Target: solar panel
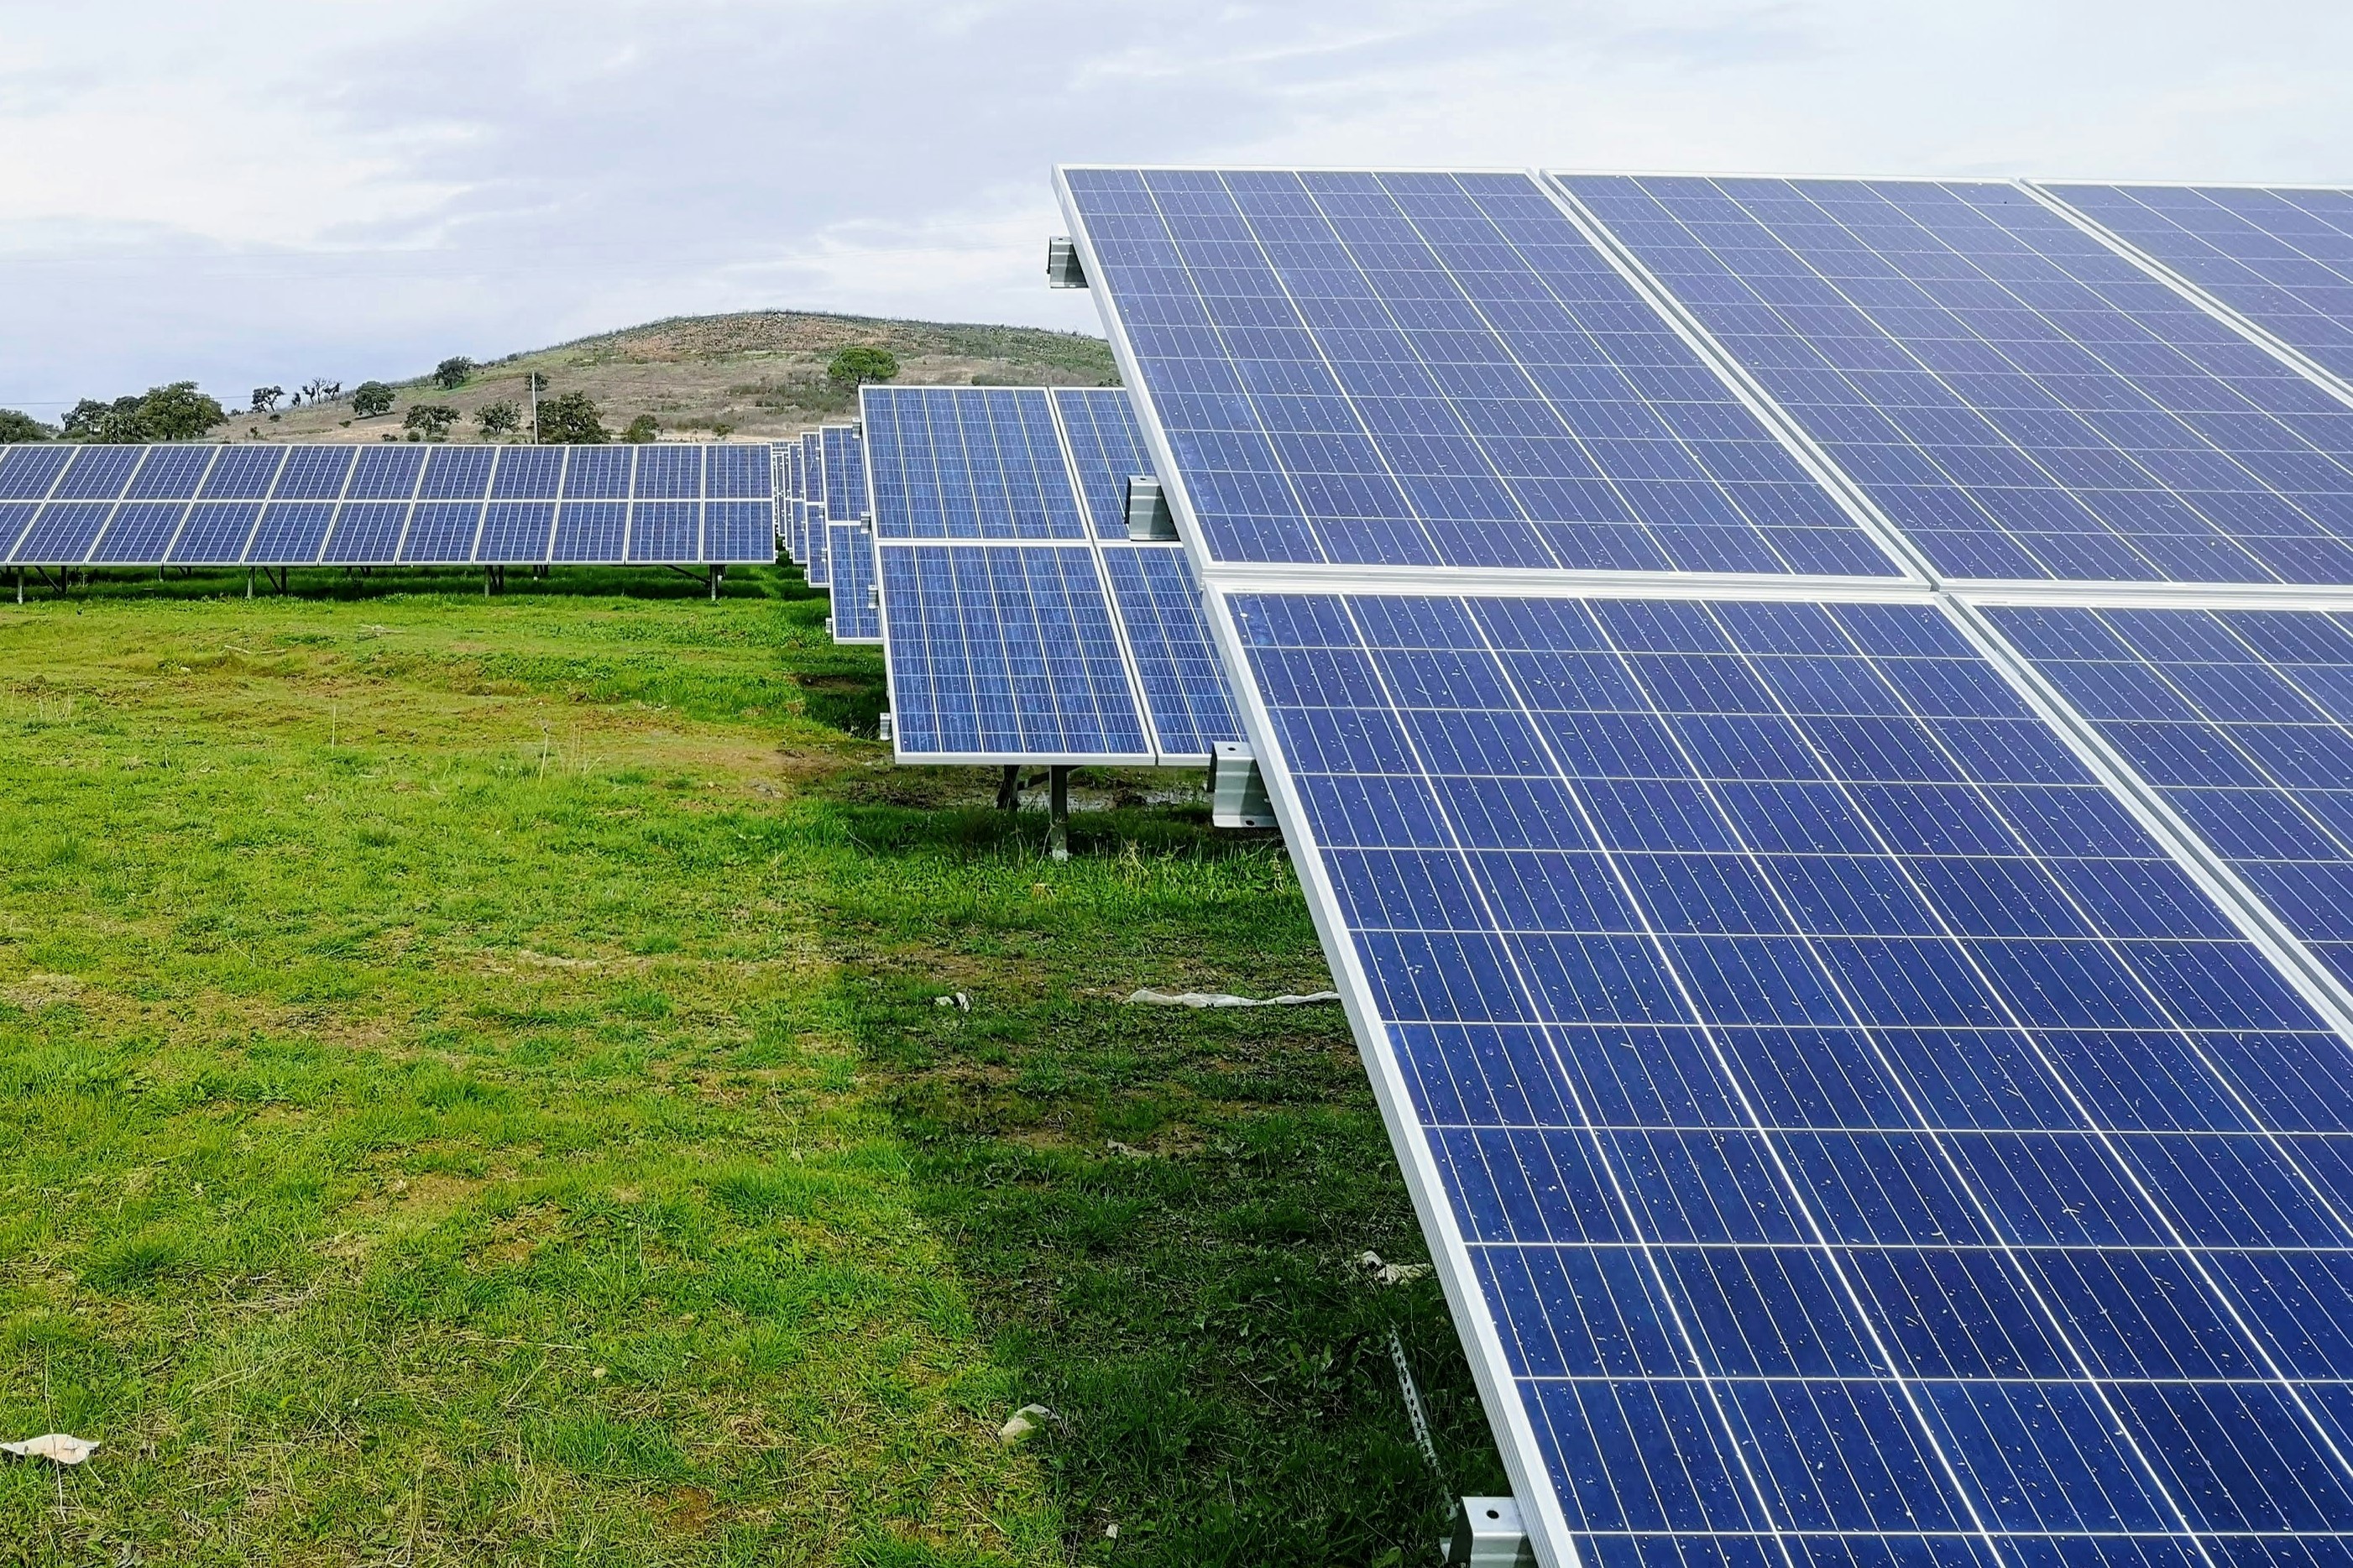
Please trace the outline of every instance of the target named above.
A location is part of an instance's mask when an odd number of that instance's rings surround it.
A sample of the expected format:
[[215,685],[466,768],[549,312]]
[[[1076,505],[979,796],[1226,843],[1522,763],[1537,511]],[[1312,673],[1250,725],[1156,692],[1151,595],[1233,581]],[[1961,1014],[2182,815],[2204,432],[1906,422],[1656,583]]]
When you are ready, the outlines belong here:
[[2353,1314],[2345,1304],[2353,1059],[2295,994],[1934,606],[1242,595],[1230,609],[1277,765],[1269,773],[1303,879],[1345,941],[1335,957],[1372,1014],[1361,1034],[1427,1202],[1465,1338],[1509,1379],[1490,1399],[1554,1562],[1875,1561],[2284,1560],[2353,1525],[2353,1482],[2340,1456]]
[[2353,985],[2353,619],[2339,612],[2253,608],[2215,609],[1992,606],[1986,616],[2115,750],[2344,982]]
[[1165,765],[1207,763],[1216,744],[1241,738],[1220,658],[1211,645],[1199,590],[1180,545],[1106,542],[1100,546],[1117,616],[1134,660],[1155,746]]
[[853,644],[879,643],[883,639],[877,588],[873,536],[864,523],[828,523],[828,563],[831,569],[831,633],[836,643]]
[[1516,174],[1062,170],[1071,219],[1091,247],[1085,268],[1118,303],[1115,342],[1124,342],[1177,470],[1169,476],[1211,561],[1894,577],[1898,570],[1865,531],[1528,177]]
[[805,503],[799,521],[798,552],[797,557],[806,568],[810,563],[812,549],[812,532],[822,521],[823,484],[823,437],[818,432],[809,431],[802,436],[802,478]]
[[1079,479],[1082,499],[1099,539],[1124,541],[1128,536],[1125,504],[1127,480],[1132,477],[1155,475],[1129,394],[1123,388],[1094,389],[1058,388],[1051,394]]
[[2178,276],[2340,378],[2353,382],[2353,192],[2320,188],[2052,184],[2042,187]]
[[[0,447],[0,561],[28,566],[90,564],[536,564],[547,562],[670,563],[765,563],[776,559],[776,514],[765,447],[740,444],[633,447],[282,446],[86,446],[60,443]],[[633,532],[631,505],[642,514]]]
[[931,543],[876,541],[896,754],[904,761],[986,763],[1018,759],[1049,763],[1151,763],[1155,760],[1131,686],[1094,552],[1087,544]]
[[849,426],[826,426],[820,431],[824,458],[824,500],[828,521],[847,521],[869,517],[865,456],[862,437],[856,428]]
[[1562,183],[1867,493],[1944,575],[1957,580],[2353,584],[2353,409],[2021,189],[2007,183],[1568,176]]
[[1049,394],[1039,387],[871,387],[862,392],[861,409],[872,474],[874,522],[877,539],[1085,539],[1087,534]]

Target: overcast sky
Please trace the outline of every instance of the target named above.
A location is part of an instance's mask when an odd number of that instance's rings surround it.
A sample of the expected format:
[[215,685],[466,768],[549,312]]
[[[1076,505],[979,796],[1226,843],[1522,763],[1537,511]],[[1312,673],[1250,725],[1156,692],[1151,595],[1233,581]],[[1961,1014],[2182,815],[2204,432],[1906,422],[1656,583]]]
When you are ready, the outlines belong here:
[[407,376],[454,353],[485,358],[668,315],[777,306],[1098,329],[1090,298],[1043,288],[1043,241],[1059,228],[1048,174],[1057,160],[2044,174],[2353,183],[2353,8],[2340,0],[1309,0],[1259,5],[1154,0],[322,0],[301,6],[0,0],[0,403],[53,418],[70,401],[189,377],[234,404],[256,383]]

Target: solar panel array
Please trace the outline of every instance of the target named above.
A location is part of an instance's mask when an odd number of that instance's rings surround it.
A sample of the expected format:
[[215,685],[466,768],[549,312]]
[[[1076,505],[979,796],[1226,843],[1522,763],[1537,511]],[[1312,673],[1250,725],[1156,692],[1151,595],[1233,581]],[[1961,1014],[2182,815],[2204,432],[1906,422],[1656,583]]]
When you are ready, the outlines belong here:
[[1541,1562],[1617,1564],[2342,1561],[2353,1537],[2353,391],[2329,374],[2330,334],[2353,327],[2330,270],[2342,194],[2126,195],[1959,182],[1071,168],[1059,174],[1065,207],[1208,607],[1208,624],[1312,903]]
[[747,444],[551,447],[170,445],[100,446],[45,444],[0,447],[0,561],[17,565],[317,565],[618,563],[703,564],[774,561],[775,511],[767,448]]
[[882,641],[879,595],[876,584],[876,553],[871,530],[864,522],[834,522],[827,525],[828,539],[828,555],[831,570],[831,632],[836,643],[870,644]]
[[[1151,473],[1127,393],[1115,389],[867,386],[862,394],[867,462],[872,489],[880,626],[892,687],[894,744],[902,760],[1198,764],[1240,731],[1187,562],[1176,543],[1126,543],[1125,488],[1130,476]],[[844,595],[836,592],[836,636],[844,624]]]

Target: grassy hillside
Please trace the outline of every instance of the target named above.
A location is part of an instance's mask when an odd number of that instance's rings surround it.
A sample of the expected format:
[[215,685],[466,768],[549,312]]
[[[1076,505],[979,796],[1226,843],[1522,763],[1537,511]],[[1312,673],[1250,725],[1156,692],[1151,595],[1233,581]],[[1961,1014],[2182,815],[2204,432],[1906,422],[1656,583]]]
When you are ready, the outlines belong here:
[[[104,1444],[79,1470],[0,1463],[0,1563],[400,1564],[1391,1564],[1425,1560],[1446,1495],[1416,1456],[1386,1345],[1398,1331],[1423,1382],[1449,1482],[1474,1494],[1504,1484],[1436,1284],[1373,1285],[1355,1258],[1424,1256],[1369,1088],[1335,1007],[1205,1013],[1122,1005],[1134,987],[1311,991],[1328,979],[1303,902],[1279,846],[1210,833],[1194,778],[1084,773],[1068,863],[1042,858],[1040,814],[990,811],[985,771],[898,769],[867,739],[882,678],[877,650],[835,648],[796,574],[734,575],[716,604],[688,582],[583,572],[491,598],[416,574],[247,601],[242,574],[121,583],[0,611],[0,1435],[69,1430]],[[1033,1400],[1060,1417],[1015,1452],[994,1431]]]
[[822,422],[849,417],[854,402],[826,381],[824,366],[839,348],[862,343],[886,348],[899,358],[903,384],[1112,384],[1118,379],[1107,342],[1086,335],[1018,327],[906,321],[784,310],[666,320],[505,358],[480,367],[464,387],[447,392],[422,377],[397,384],[398,401],[390,416],[355,421],[347,404],[282,411],[279,419],[238,414],[221,433],[235,438],[369,442],[398,432],[405,409],[418,402],[454,405],[465,416],[453,439],[480,440],[472,414],[484,404],[504,400],[528,407],[527,374],[544,375],[550,394],[585,391],[600,405],[607,426],[617,430],[638,415],[652,415],[669,435],[706,439],[723,424],[745,439],[777,439]]

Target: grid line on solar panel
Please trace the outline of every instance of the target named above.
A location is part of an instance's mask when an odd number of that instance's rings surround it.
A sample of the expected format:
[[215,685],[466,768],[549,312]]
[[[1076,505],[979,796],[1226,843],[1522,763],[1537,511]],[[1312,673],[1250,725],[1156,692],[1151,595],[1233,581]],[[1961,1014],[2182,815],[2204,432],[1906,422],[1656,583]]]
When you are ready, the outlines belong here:
[[2306,609],[1994,606],[1981,612],[1999,635],[2052,685],[2061,698],[2242,882],[2345,989],[2353,987],[2353,624],[2343,612]]
[[[868,387],[861,389],[866,484],[871,489],[874,528],[880,539],[1085,539],[1090,530],[1080,510],[1052,404],[1041,387]],[[828,453],[828,491],[835,459]]]
[[2037,183],[2036,187],[2344,384],[2353,381],[2353,191],[2335,188]]
[[828,523],[828,559],[831,569],[831,618],[834,641],[840,643],[877,643],[882,640],[881,615],[875,590],[876,574],[873,535],[862,523]]
[[1177,465],[1172,482],[1214,561],[1898,577],[1900,569],[1782,441],[1532,180],[1521,175],[1071,169],[1061,173],[1073,221],[1142,397]]
[[1154,761],[1094,551],[1085,543],[877,541],[875,544],[897,755],[925,760]]
[[1533,1499],[1580,1550],[1611,1562],[1677,1562],[1694,1536],[1842,1555],[1862,1534],[2027,1555],[2124,1539],[2179,1560],[2353,1526],[2353,1480],[2343,1454],[2353,1314],[2321,1279],[2344,1266],[2353,1063],[2334,1037],[1951,624],[1928,606],[1351,598],[1232,595],[1219,613],[1257,694],[1272,784],[1373,1027],[1363,1036],[1446,1212],[1432,1216],[1486,1310],[1547,1485]]
[[2341,502],[2353,476],[2353,408],[2021,188],[2003,183],[1569,175],[1557,182],[1690,318],[1827,454],[1943,575],[1960,580],[2317,584],[2353,581],[2353,518]]
[[1099,545],[1120,626],[1130,650],[1163,765],[1208,757],[1217,742],[1240,740],[1240,730],[1221,662],[1211,643],[1198,590],[1181,545],[1103,542]]
[[1092,522],[1097,539],[1124,542],[1129,537],[1125,513],[1127,480],[1133,477],[1155,475],[1129,393],[1124,388],[1056,388],[1051,395],[1077,479],[1082,502]]

